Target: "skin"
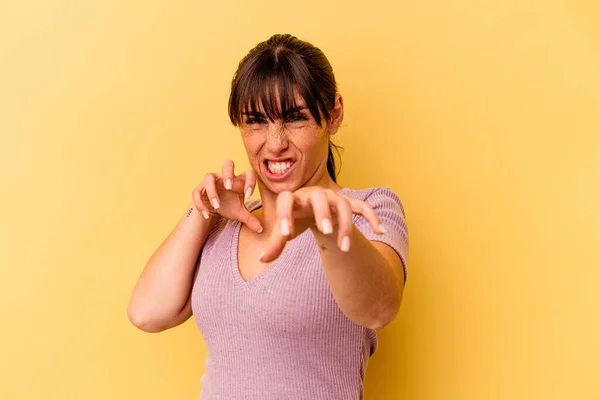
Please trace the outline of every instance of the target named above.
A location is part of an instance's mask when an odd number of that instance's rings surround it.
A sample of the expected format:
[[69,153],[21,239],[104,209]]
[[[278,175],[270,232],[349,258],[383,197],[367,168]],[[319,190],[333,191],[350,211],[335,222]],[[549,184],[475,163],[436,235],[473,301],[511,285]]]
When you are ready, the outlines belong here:
[[[352,224],[352,214],[360,214],[367,219],[375,233],[382,234],[386,231],[369,204],[338,194],[341,187],[332,180],[327,171],[329,136],[335,134],[343,120],[344,110],[342,97],[338,93],[329,121],[319,126],[304,104],[304,100],[296,95],[297,110],[293,110],[282,120],[271,121],[259,115],[245,115],[240,126],[241,135],[252,169],[236,176],[233,161],[227,159],[220,174],[207,174],[204,181],[193,192],[194,203],[197,209],[210,219],[225,217],[243,222],[239,241],[238,264],[242,277],[247,280],[253,279],[265,269],[281,254],[287,242],[309,229],[316,239],[326,275],[336,302],[348,318],[360,325],[373,329],[379,329],[391,322],[397,313],[402,299],[404,279],[401,261],[396,252],[384,243],[369,240]],[[285,181],[277,182],[269,178],[264,161],[277,158],[294,159],[293,169]],[[244,193],[247,199],[257,184],[263,206],[251,214],[244,208]]]

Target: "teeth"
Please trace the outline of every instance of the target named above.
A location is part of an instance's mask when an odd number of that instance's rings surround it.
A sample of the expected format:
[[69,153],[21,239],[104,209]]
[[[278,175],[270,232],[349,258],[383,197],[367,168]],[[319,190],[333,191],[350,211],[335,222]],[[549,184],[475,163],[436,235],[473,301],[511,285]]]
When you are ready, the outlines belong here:
[[286,172],[291,166],[294,163],[289,161],[287,162],[274,162],[268,161],[267,165],[270,172],[277,174],[282,174]]

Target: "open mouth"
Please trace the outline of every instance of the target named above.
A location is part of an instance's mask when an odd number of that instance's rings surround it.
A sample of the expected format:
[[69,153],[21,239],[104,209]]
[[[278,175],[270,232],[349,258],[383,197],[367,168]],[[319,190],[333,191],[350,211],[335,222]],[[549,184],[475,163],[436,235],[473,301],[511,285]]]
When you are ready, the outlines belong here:
[[289,159],[287,160],[277,161],[265,160],[264,163],[265,170],[269,179],[276,181],[280,181],[286,178],[294,168],[295,161]]

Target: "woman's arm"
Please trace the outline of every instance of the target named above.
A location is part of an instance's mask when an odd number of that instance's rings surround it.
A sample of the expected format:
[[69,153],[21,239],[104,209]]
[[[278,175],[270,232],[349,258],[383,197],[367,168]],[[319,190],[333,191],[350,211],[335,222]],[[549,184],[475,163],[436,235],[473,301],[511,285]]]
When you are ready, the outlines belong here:
[[178,325],[184,322],[192,315],[191,304],[191,293],[198,257],[211,229],[220,217],[212,215],[209,219],[205,219],[192,203],[178,224],[149,259],[135,287],[127,309],[129,319],[136,327],[147,332],[159,332]]
[[314,186],[301,188],[294,192],[284,191],[277,196],[276,222],[271,234],[269,246],[259,259],[264,262],[275,260],[283,250],[286,243],[309,228],[315,237],[328,282],[338,305],[345,315],[357,324],[373,329],[379,329],[391,322],[399,310],[406,278],[405,262],[408,249],[408,237],[403,208],[399,198],[388,188],[375,188],[364,201],[347,197],[331,190]]
[[196,266],[200,252],[211,230],[221,218],[238,220],[259,233],[262,229],[260,221],[247,210],[244,203],[244,194],[248,199],[252,194],[256,185],[255,171],[250,170],[235,176],[233,160],[224,160],[221,174],[210,173],[206,174],[203,181],[192,192],[193,201],[185,215],[148,261],[134,289],[128,308],[128,317],[134,325],[147,332],[159,332],[183,323],[192,315],[191,292],[197,272]]
[[354,226],[351,239],[352,246],[348,252],[341,251],[338,245],[338,234],[337,229],[331,234],[324,234],[315,227],[311,229],[318,245],[325,273],[336,302],[345,315],[357,324],[373,329],[380,329],[393,320],[399,309],[403,293],[404,283],[404,274],[401,259],[393,249],[384,243],[369,240]]

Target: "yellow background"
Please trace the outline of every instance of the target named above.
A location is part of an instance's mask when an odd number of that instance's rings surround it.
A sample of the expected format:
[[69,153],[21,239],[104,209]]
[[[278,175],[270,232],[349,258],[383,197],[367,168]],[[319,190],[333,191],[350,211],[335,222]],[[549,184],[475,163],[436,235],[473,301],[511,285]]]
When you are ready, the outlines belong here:
[[4,1],[0,5],[0,166],[1,170],[0,399],[197,399],[205,355],[204,345],[193,321],[159,334],[145,334],[130,325],[125,311],[133,285],[150,255],[184,213],[192,190],[206,172],[217,170],[225,158],[233,158],[242,169],[248,166],[243,147],[226,114],[229,84],[238,62],[252,46],[275,33],[290,32],[319,46],[331,60],[346,104],[346,121],[336,141],[346,147],[340,183],[353,188],[388,185],[400,195],[407,211],[411,242],[408,284],[399,318],[380,333],[381,347],[370,362],[366,382],[367,400],[600,399],[599,247],[600,243],[600,9],[597,1],[516,0],[494,1],[256,1],[38,1]]

